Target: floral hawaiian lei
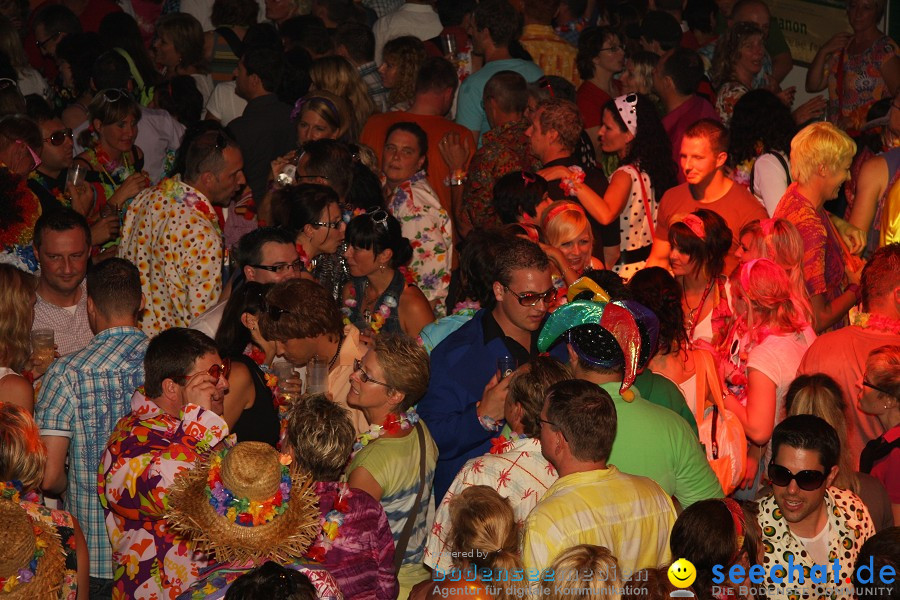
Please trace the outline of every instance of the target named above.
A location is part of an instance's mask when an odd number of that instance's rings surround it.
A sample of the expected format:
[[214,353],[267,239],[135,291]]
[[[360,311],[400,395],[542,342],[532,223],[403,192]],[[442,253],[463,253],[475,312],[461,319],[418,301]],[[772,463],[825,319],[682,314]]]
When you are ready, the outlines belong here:
[[854,315],[852,324],[861,328],[887,332],[896,335],[900,335],[900,320],[892,319],[886,316],[874,313],[867,313],[859,312]]
[[570,174],[564,177],[559,180],[559,186],[567,196],[576,196],[576,185],[584,182],[585,176],[585,172],[581,167],[572,165],[568,167]]
[[414,407],[401,414],[391,413],[387,415],[381,425],[372,425],[368,431],[360,434],[354,443],[352,452],[351,459],[361,450],[366,446],[386,433],[393,434],[413,428],[419,422],[419,417]]
[[277,490],[272,498],[263,502],[253,501],[246,497],[237,498],[224,485],[221,478],[221,469],[224,453],[217,453],[212,456],[207,481],[208,485],[206,492],[209,503],[218,515],[226,517],[232,522],[242,526],[251,527],[265,524],[286,511],[290,499],[291,487],[291,478],[288,466],[290,460],[283,455],[281,461],[281,481]]
[[[35,576],[39,561],[44,555],[49,545],[46,539],[41,535],[43,531],[38,525],[33,525],[33,532],[35,536],[35,550],[28,565],[17,570],[15,574],[5,578],[0,577],[0,592],[9,593],[21,583],[27,584],[32,581]],[[0,498],[19,504],[22,486],[20,481],[0,482]]]
[[348,483],[344,482],[339,485],[339,490],[332,509],[321,519],[321,531],[304,556],[316,562],[323,562],[326,554],[333,546],[335,541],[340,535],[339,528],[344,524],[345,513],[349,511],[349,506],[347,499],[350,494]]
[[158,185],[162,196],[168,198],[172,198],[176,201],[183,204],[189,208],[202,214],[214,227],[217,232],[221,234],[221,229],[218,217],[210,205],[209,201],[201,197],[199,193],[192,187],[186,184],[176,177],[172,177],[165,180]]
[[[384,325],[391,314],[393,308],[398,306],[398,299],[392,295],[388,294],[381,305],[372,314],[368,319],[370,328],[373,334],[377,334]],[[350,318],[354,311],[358,305],[354,286],[349,286],[349,296],[344,302],[344,306],[341,310],[344,316],[343,321],[345,325],[351,324]]]
[[491,448],[489,451],[490,454],[500,454],[510,450],[515,442],[521,439],[527,438],[528,436],[524,434],[519,434],[510,430],[509,435],[501,435],[491,439]]

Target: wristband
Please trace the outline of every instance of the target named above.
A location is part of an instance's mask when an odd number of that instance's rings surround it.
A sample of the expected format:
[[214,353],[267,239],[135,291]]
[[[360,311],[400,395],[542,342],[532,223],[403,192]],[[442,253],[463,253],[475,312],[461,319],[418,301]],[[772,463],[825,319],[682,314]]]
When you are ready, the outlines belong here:
[[444,181],[445,185],[452,186],[457,186],[461,185],[467,181],[467,172],[461,169],[457,169],[452,172]]
[[483,429],[490,432],[496,432],[500,430],[504,422],[504,419],[496,420],[488,415],[478,415],[478,420]]

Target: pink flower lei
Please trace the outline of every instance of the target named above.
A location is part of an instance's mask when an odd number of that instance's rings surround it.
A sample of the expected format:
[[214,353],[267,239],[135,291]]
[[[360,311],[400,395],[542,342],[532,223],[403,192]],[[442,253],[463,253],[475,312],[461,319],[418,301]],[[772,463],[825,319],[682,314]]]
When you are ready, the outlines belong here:
[[576,185],[584,182],[585,177],[585,173],[581,167],[575,165],[568,167],[570,174],[567,176],[559,180],[559,186],[567,196],[576,196]]
[[277,490],[271,499],[263,501],[252,501],[247,497],[238,498],[224,486],[221,477],[221,470],[224,454],[220,452],[212,455],[208,475],[206,492],[209,503],[214,509],[218,515],[226,517],[230,521],[239,525],[249,527],[263,525],[286,511],[290,497],[292,484],[288,465],[291,460],[282,460],[280,468],[281,472],[281,481]]
[[345,522],[345,513],[349,511],[349,504],[347,500],[350,495],[350,489],[347,483],[343,482],[339,486],[338,494],[333,507],[320,521],[321,530],[316,539],[306,552],[304,556],[318,563],[324,562],[326,554],[334,545],[335,540],[340,537],[340,528]]
[[890,333],[896,335],[900,335],[900,320],[896,320],[886,316],[874,313],[867,313],[859,312],[854,315],[852,324],[857,327]]
[[[374,312],[369,319],[369,326],[373,334],[377,334],[384,325],[391,314],[392,309],[398,306],[398,300],[392,295],[387,295],[382,303]],[[349,296],[344,302],[344,306],[341,310],[343,317],[343,323],[347,325],[351,324],[351,317],[358,304],[355,289],[352,285],[349,288]]]

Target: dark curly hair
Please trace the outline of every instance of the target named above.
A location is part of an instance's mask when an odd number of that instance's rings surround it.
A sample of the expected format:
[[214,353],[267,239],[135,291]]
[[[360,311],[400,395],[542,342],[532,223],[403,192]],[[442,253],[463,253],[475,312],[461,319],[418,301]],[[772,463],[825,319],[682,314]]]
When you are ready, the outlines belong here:
[[649,267],[636,272],[629,281],[627,286],[634,300],[650,309],[659,319],[659,336],[658,349],[660,355],[666,355],[688,346],[688,340],[684,325],[684,313],[681,301],[681,289],[672,275],[666,270],[660,267]]
[[738,22],[731,27],[717,40],[710,73],[714,87],[718,88],[735,78],[734,71],[734,66],[738,59],[741,49],[750,38],[763,35],[762,29],[754,23],[748,22]]
[[[644,94],[635,94],[637,98],[636,112],[637,126],[636,134],[621,165],[636,165],[649,176],[656,198],[661,198],[666,191],[677,184],[676,173],[676,166],[672,158],[670,141],[653,102]],[[609,100],[602,109],[610,112],[622,132],[628,130],[615,104],[615,100]]]
[[[790,155],[790,142],[798,129],[789,109],[771,90],[757,89],[746,93],[735,105],[730,125],[731,131],[728,153],[730,166],[734,167],[763,153],[778,151],[786,155]],[[759,152],[758,143],[763,147]]]

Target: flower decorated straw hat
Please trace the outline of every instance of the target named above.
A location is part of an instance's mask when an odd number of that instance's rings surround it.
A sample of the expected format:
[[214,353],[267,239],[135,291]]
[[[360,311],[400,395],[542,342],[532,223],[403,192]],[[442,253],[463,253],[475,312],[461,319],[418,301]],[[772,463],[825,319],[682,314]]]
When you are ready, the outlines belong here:
[[52,525],[32,520],[23,508],[19,505],[17,495],[12,498],[7,496],[0,500],[0,528],[4,541],[0,546],[0,599],[30,599],[45,600],[58,598],[65,572],[65,557],[60,540]]
[[299,474],[291,465],[291,459],[263,442],[242,442],[231,448],[212,453],[199,461],[195,467],[179,474],[169,492],[169,511],[166,516],[172,530],[193,540],[199,549],[214,552],[218,561],[254,561],[260,563],[270,560],[285,563],[301,556],[320,530],[317,497],[313,491],[311,477]]

